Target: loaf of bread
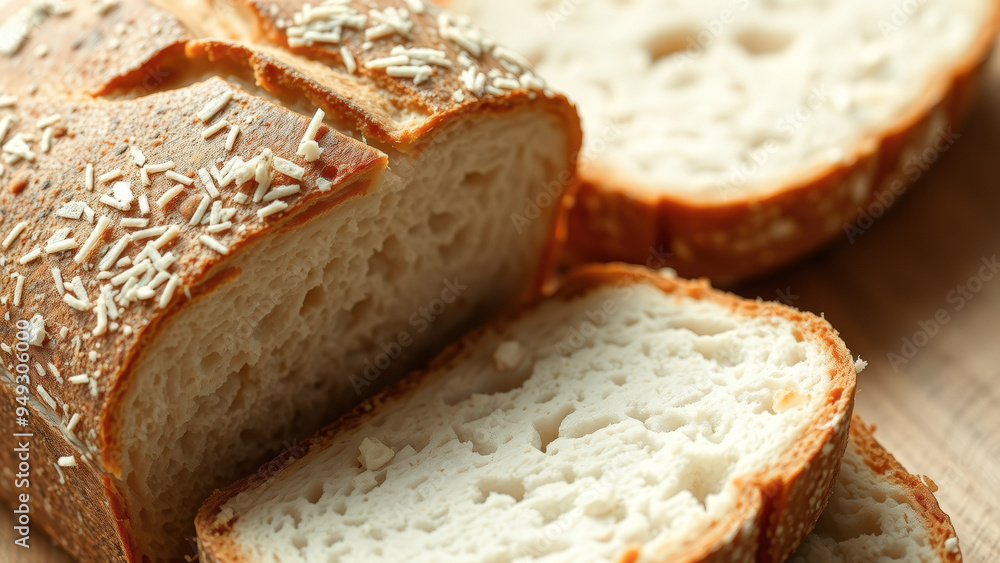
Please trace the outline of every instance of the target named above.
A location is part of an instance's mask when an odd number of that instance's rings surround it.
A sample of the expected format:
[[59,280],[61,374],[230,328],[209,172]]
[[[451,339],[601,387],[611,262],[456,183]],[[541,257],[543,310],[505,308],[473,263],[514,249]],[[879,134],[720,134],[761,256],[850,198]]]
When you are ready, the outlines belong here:
[[558,295],[475,331],[445,352],[426,373],[416,374],[262,468],[259,473],[213,495],[200,512],[196,525],[202,562],[511,562],[783,561],[810,530],[828,500],[846,443],[854,398],[855,364],[836,332],[822,319],[778,305],[743,300],[707,287],[641,269],[611,265],[572,272]]
[[30,526],[44,528],[81,561],[163,561],[193,553],[194,514],[211,490],[234,481],[408,371],[475,322],[536,291],[559,197],[572,180],[581,135],[575,109],[534,75],[519,55],[498,46],[466,22],[417,0],[253,2],[106,0],[86,2],[0,0],[0,269],[0,364],[0,432],[29,434],[28,488],[16,485],[17,453],[0,448],[0,492],[9,502],[30,495]]
[[949,517],[942,512],[930,488],[920,477],[910,474],[874,439],[871,430],[856,414],[851,423],[849,444],[843,459],[837,483],[828,505],[813,531],[804,541],[789,561],[793,563],[856,563],[900,561],[911,563],[962,562],[958,539]]
[[446,5],[465,14],[536,63],[540,72],[579,103],[585,131],[581,188],[569,219],[566,262],[622,260],[659,267],[670,266],[686,277],[708,276],[718,283],[759,275],[784,265],[840,236],[855,240],[933,163],[959,139],[953,127],[971,103],[997,33],[1000,4],[997,0],[814,0],[771,2],[743,0],[599,0],[553,2],[549,0],[440,0]]

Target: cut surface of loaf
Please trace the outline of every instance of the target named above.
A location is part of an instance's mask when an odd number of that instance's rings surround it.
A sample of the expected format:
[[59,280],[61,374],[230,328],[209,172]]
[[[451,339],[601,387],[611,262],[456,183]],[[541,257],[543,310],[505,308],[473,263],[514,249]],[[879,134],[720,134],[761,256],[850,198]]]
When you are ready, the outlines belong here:
[[778,305],[744,301],[693,283],[630,267],[608,266],[573,272],[560,293],[534,307],[475,331],[442,355],[426,373],[417,374],[261,469],[260,473],[214,495],[198,515],[200,553],[204,561],[490,561],[618,561],[783,560],[811,528],[827,500],[846,441],[853,400],[855,367],[844,345],[825,321]]
[[[32,482],[39,496],[32,519],[84,561],[177,560],[192,551],[193,517],[204,499],[409,371],[472,325],[537,291],[557,206],[534,205],[525,221],[514,221],[542,194],[553,202],[572,181],[581,130],[573,107],[474,28],[420,1],[334,2],[312,11],[306,2],[113,1],[96,3],[0,2],[0,127],[0,299],[8,314],[0,324],[0,399],[11,413],[20,395],[29,405],[36,440]],[[17,379],[18,345],[29,347],[31,383]],[[13,477],[0,483],[4,498],[17,499]],[[11,451],[0,453],[0,468],[17,467]],[[0,432],[16,432],[14,417],[5,417]]]
[[745,0],[591,0],[586,2],[443,0],[527,56],[549,80],[579,103],[585,131],[582,177],[585,182],[570,219],[568,261],[625,259],[644,264],[652,247],[664,264],[689,277],[707,275],[723,281],[758,274],[782,265],[838,235],[867,207],[877,191],[890,192],[883,200],[890,203],[955,140],[951,127],[969,102],[977,70],[994,43],[999,3],[995,0],[932,0],[902,3],[895,0],[760,2]]
[[873,561],[902,561],[928,563],[961,561],[962,557],[956,533],[948,516],[942,512],[932,492],[919,476],[909,474],[874,438],[872,430],[855,414],[851,424],[849,444],[843,458],[838,481],[826,509],[813,530],[790,559],[790,563],[865,563]]

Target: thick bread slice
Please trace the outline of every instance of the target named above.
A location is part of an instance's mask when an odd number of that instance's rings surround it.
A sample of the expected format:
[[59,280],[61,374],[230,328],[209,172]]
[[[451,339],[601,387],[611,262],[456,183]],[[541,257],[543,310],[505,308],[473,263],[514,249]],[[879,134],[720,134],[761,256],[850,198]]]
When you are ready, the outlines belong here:
[[929,563],[940,562],[956,563],[962,560],[958,539],[949,517],[942,512],[931,490],[919,477],[908,473],[873,437],[872,430],[855,414],[851,423],[849,444],[843,459],[838,480],[826,509],[814,529],[790,559],[790,563],[865,563],[873,561],[899,561]]
[[806,535],[827,502],[846,442],[855,385],[855,365],[837,334],[824,320],[777,305],[739,299],[698,283],[665,277],[631,266],[595,266],[572,273],[557,296],[472,333],[441,356],[426,373],[416,375],[262,468],[259,473],[215,494],[200,511],[197,523],[201,560],[214,562],[329,561],[509,562],[518,561],[782,561]]
[[[527,70],[499,58],[512,56],[481,41],[477,31],[415,1],[340,2],[337,14],[354,14],[334,45],[328,12],[311,12],[309,25],[327,28],[326,51],[350,54],[353,67],[308,45],[289,50],[259,32],[261,13],[235,2],[167,1],[158,7],[141,0],[78,2],[0,0],[0,311],[0,405],[8,414],[23,406],[31,434],[31,490],[16,487],[17,452],[0,450],[0,495],[12,502],[30,492],[31,525],[43,527],[82,561],[171,560],[191,551],[195,511],[211,491],[236,479],[410,370],[474,323],[536,290],[556,207],[539,207],[530,222],[513,221],[536,196],[557,197],[572,179],[581,134],[573,107]],[[283,2],[266,17],[294,21],[306,2]],[[490,89],[466,90],[461,74],[481,75]],[[24,432],[13,415],[0,417],[0,433]],[[307,138],[317,106],[327,111],[310,146]],[[372,61],[397,56],[390,68]]]
[[862,213],[877,217],[956,140],[952,128],[969,105],[997,33],[998,0],[816,0],[761,2],[745,0],[589,0],[582,2],[539,0],[445,0],[444,4],[464,13],[537,63],[540,72],[579,103],[585,131],[582,185],[570,218],[566,259],[571,262],[621,260],[672,267],[686,277],[707,276],[719,282],[761,274],[790,262],[845,233]]

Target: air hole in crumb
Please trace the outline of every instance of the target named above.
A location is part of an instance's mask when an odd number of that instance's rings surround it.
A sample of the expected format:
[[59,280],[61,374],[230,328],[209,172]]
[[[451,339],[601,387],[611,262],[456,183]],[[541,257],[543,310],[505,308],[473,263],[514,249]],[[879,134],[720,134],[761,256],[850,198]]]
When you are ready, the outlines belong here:
[[327,300],[325,298],[325,289],[323,285],[318,285],[307,292],[303,300],[303,303],[300,309],[300,315],[305,312],[320,308],[327,304]]
[[432,233],[435,235],[440,236],[449,234],[453,229],[458,220],[458,219],[453,213],[432,213],[428,219],[428,224]]
[[[439,253],[442,259],[446,263],[452,263],[460,259],[460,252],[466,247],[471,226],[468,224],[461,226],[450,238],[448,242],[440,247]],[[442,233],[435,233],[440,236]]]
[[554,399],[558,395],[553,391],[547,391],[542,393],[541,393],[535,401],[536,404],[543,404],[548,402]]
[[564,431],[561,427],[560,435],[575,439],[581,438],[595,433],[617,422],[617,417],[607,414],[598,414],[594,413],[587,417],[581,417],[574,423],[567,426]]
[[737,327],[732,321],[725,319],[704,317],[702,318],[687,318],[675,324],[679,328],[686,328],[697,335],[704,336],[712,336],[733,330]]
[[350,316],[344,331],[345,332],[361,323],[365,319],[370,317],[370,313],[374,307],[374,303],[371,297],[368,297],[358,302],[350,309],[349,314]]
[[575,411],[574,407],[570,405],[565,405],[534,421],[534,427],[540,439],[540,444],[539,449],[545,454],[550,443],[559,437],[559,430],[561,425],[565,418]]
[[344,540],[344,536],[338,533],[334,532],[328,532],[324,540],[325,547],[330,548],[336,544],[340,543]]
[[522,387],[532,374],[531,370],[514,370],[504,372],[493,378],[486,378],[482,381],[478,381],[474,384],[466,386],[459,390],[450,389],[441,393],[440,400],[450,407],[469,399],[472,395],[497,395],[506,393]]
[[667,57],[690,50],[698,45],[696,40],[697,30],[690,28],[680,28],[672,30],[666,31],[646,41],[646,48],[650,55],[652,61],[655,62]]
[[293,507],[286,507],[284,510],[284,514],[293,520],[295,528],[299,526],[302,520],[302,517],[300,512],[297,508]]
[[653,432],[667,433],[674,432],[689,423],[689,420],[680,413],[674,410],[670,410],[662,414],[648,417],[644,422],[645,427]]
[[838,520],[838,531],[842,531],[846,538],[859,538],[867,536],[872,536],[876,537],[881,536],[884,532],[881,526],[880,520],[881,520],[879,511],[868,508],[863,508],[859,510],[849,519]]
[[452,428],[460,442],[470,443],[474,452],[482,456],[490,455],[496,452],[498,446],[491,440],[487,439],[474,429],[469,429],[462,425],[457,424],[453,424]]
[[306,492],[304,496],[306,501],[312,504],[317,504],[320,500],[322,498],[324,490],[322,482],[318,482],[312,484]]
[[431,533],[437,529],[437,528],[432,521],[420,519],[413,523],[412,527],[427,533]]
[[753,55],[766,55],[780,52],[786,50],[794,40],[795,36],[788,31],[776,29],[746,29],[738,33],[736,37],[736,43],[749,53]]
[[213,352],[203,358],[201,363],[202,367],[206,373],[211,373],[216,371],[222,359],[220,354],[217,352]]
[[522,480],[507,478],[484,478],[479,481],[478,487],[482,497],[477,501],[482,504],[492,494],[498,494],[510,496],[517,502],[523,501],[525,493],[525,488]]
[[464,177],[461,183],[462,186],[470,188],[481,188],[491,184],[491,179],[496,173],[495,169],[487,172],[480,172],[476,171],[467,173]]

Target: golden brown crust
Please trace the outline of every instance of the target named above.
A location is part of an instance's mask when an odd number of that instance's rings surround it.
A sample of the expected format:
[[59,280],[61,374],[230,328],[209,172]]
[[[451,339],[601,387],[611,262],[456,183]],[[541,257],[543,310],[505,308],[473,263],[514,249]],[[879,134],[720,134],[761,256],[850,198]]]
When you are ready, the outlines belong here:
[[[116,521],[120,513],[109,478],[92,459],[81,457],[76,447],[67,441],[62,430],[35,413],[27,418],[29,427],[16,426],[15,410],[18,405],[13,394],[6,391],[0,393],[0,411],[6,415],[0,418],[0,429],[5,437],[5,447],[0,450],[0,466],[4,474],[0,482],[0,495],[13,508],[20,506],[20,494],[28,494],[27,504],[30,509],[30,530],[44,529],[65,546],[71,541],[73,553],[82,561],[125,561],[127,551],[134,551],[134,543],[129,536],[127,527]],[[23,488],[21,479],[15,479],[19,462],[17,448],[26,443],[29,451],[27,482],[31,485]],[[77,455],[77,467],[59,469],[54,462],[65,455]],[[30,433],[32,436],[18,437],[15,433]],[[31,535],[31,542],[37,541],[38,537]],[[0,385],[7,386],[6,380],[1,380]]]
[[[526,107],[554,114],[565,124],[568,141],[566,163],[574,162],[581,136],[575,110],[564,98],[525,88],[453,99],[459,68],[439,73],[417,88],[397,84],[401,79],[364,72],[356,76],[311,51],[292,54],[278,45],[245,45],[221,39],[200,40],[171,14],[142,0],[125,0],[101,14],[91,4],[77,5],[69,13],[42,18],[13,56],[0,55],[0,95],[16,95],[14,106],[0,109],[0,118],[15,117],[5,141],[18,134],[28,141],[35,159],[6,162],[0,178],[0,242],[22,221],[28,227],[1,252],[0,293],[11,318],[0,323],[0,342],[14,346],[15,321],[41,315],[48,337],[30,353],[48,374],[34,378],[57,403],[59,424],[46,429],[47,455],[92,456],[87,463],[66,471],[66,482],[53,481],[48,471],[39,482],[74,510],[46,510],[36,518],[69,551],[85,561],[138,560],[144,556],[133,541],[129,511],[122,492],[119,437],[123,403],[139,359],[162,328],[190,300],[208,294],[240,272],[226,266],[236,255],[250,250],[256,240],[297,226],[350,198],[362,197],[388,164],[386,151],[418,152],[470,115],[485,117]],[[95,310],[78,311],[65,304],[50,270],[57,267],[65,283],[79,276],[92,306],[103,284],[123,287],[100,275],[99,261],[120,237],[140,229],[120,226],[123,217],[148,219],[148,227],[178,225],[177,238],[160,249],[178,258],[168,270],[179,282],[172,299],[162,309],[157,303],[169,282],[161,283],[154,298],[135,301],[99,335],[92,334],[99,319]],[[206,227],[187,224],[207,192],[197,171],[226,163],[235,154],[248,161],[265,149],[305,169],[302,180],[276,174],[272,185],[301,184],[301,192],[282,198],[290,207],[261,220],[256,214],[266,203],[235,203],[236,191],[252,195],[256,182],[220,190],[224,207],[234,209],[232,230],[211,234],[229,250],[226,257],[199,240]],[[283,95],[297,102],[310,101],[329,112],[327,123],[362,138],[361,142],[323,125],[315,138],[323,153],[312,163],[295,154],[310,119],[270,101]],[[79,263],[73,260],[78,248],[18,263],[62,228],[72,229],[67,235],[82,247],[102,216],[110,219],[95,248]],[[172,170],[195,181],[163,209],[155,202],[178,182],[152,172],[147,186],[131,149],[139,149],[149,165],[172,161]],[[146,195],[150,210],[142,215],[137,198],[125,212],[101,201],[119,180],[128,182],[135,197]],[[278,97],[244,89],[212,75],[228,73],[249,68],[260,86]],[[433,14],[416,18],[408,46],[430,46]],[[232,150],[226,150],[228,127],[204,140],[204,129],[223,120],[241,127]],[[85,206],[96,215],[92,221],[57,216],[68,202]],[[369,55],[358,54],[359,65],[403,40],[398,36],[375,40]],[[233,98],[207,121],[196,116],[208,103],[226,92]],[[155,236],[127,244],[122,256],[134,257]],[[477,59],[485,71],[502,68],[489,52]],[[96,178],[118,168],[123,177],[102,183]],[[13,304],[18,281],[9,274],[23,275],[20,304]],[[85,188],[87,164],[94,168],[94,190]],[[364,7],[402,6],[398,0],[380,0]],[[93,506],[94,513],[79,521],[74,509]],[[88,384],[70,383],[69,377],[87,374]],[[70,436],[65,430],[73,414],[80,415]],[[3,384],[0,397],[13,400],[11,387]],[[13,371],[10,354],[0,352],[4,366]],[[55,457],[39,458],[38,465],[53,466]],[[317,188],[321,178],[333,186],[328,192]],[[51,150],[40,150],[47,134],[51,139]],[[305,1],[282,3],[287,7],[301,6]],[[55,124],[37,123],[58,115]],[[128,267],[110,269],[115,276]],[[447,54],[457,57],[453,44]]]
[[952,563],[958,563],[963,559],[957,542],[952,550],[945,543],[950,539],[958,537],[948,515],[942,511],[933,493],[919,476],[908,473],[896,459],[878,443],[874,437],[875,427],[865,424],[857,414],[851,420],[850,438],[853,448],[860,453],[865,464],[871,471],[890,484],[898,491],[905,491],[905,495],[896,499],[904,498],[922,520],[922,527],[926,532],[929,542],[941,561]]
[[[350,121],[367,137],[405,151],[456,118],[486,109],[500,110],[536,100],[561,116],[569,129],[578,128],[575,112],[562,96],[544,89],[544,81],[537,82],[542,88],[489,89],[482,95],[473,94],[461,76],[469,69],[460,62],[460,57],[470,56],[469,51],[453,40],[442,37],[440,10],[427,1],[423,13],[407,12],[412,28],[407,34],[394,33],[383,39],[367,40],[365,34],[346,26],[340,42],[290,46],[288,29],[296,27],[292,18],[303,9],[304,0],[235,0],[238,10],[254,18],[252,54],[247,51],[234,53],[236,59],[251,57],[261,85],[273,91],[290,88],[300,92],[316,105]],[[384,68],[368,68],[366,63],[391,56],[393,48],[430,48],[441,52],[449,65],[429,64],[434,73],[417,85],[414,80],[391,77]],[[493,41],[486,37],[482,53],[473,57],[476,72],[486,75],[486,84],[497,84],[497,78],[513,79],[525,85],[531,76],[536,80],[530,68],[498,57],[492,49]],[[353,0],[348,4],[360,14],[367,14],[371,26],[372,10],[406,7],[406,2],[387,0],[377,1]],[[348,71],[341,48],[348,49],[356,69]]]
[[[747,300],[712,289],[706,281],[689,281],[660,275],[647,269],[621,264],[582,266],[570,273],[552,299],[568,301],[601,287],[651,284],[669,294],[710,301],[727,308],[734,314],[750,316],[779,316],[799,325],[804,337],[815,341],[828,351],[832,365],[830,377],[833,382],[825,408],[816,414],[809,431],[792,450],[765,472],[747,479],[735,508],[705,536],[691,539],[690,544],[677,547],[671,555],[671,561],[746,561],[783,562],[812,528],[826,504],[835,484],[842,455],[847,445],[849,421],[853,409],[856,372],[853,359],[836,332],[825,320],[778,304]],[[233,563],[251,561],[240,550],[230,533],[238,515],[223,524],[217,523],[218,515],[228,501],[243,492],[262,485],[305,456],[314,448],[321,448],[339,435],[361,426],[384,405],[420,386],[424,378],[461,360],[464,351],[478,336],[517,319],[528,312],[528,307],[508,314],[474,331],[447,349],[433,361],[427,371],[415,374],[363,404],[337,422],[284,453],[252,475],[212,495],[200,509],[196,523],[200,553],[210,561]],[[621,557],[627,561],[631,556],[629,551]],[[679,560],[676,553],[685,553]]]
[[[114,88],[119,80],[129,76],[139,89],[136,93],[147,93],[160,85],[165,77],[156,60],[163,55],[180,49],[191,36],[173,16],[144,2],[124,2],[102,14],[88,4],[61,15],[51,15],[29,34],[14,56],[0,55],[0,93],[25,97],[32,91],[44,96],[86,100],[92,95],[100,95]],[[15,0],[0,0],[0,12],[7,18],[30,3]]]
[[[581,185],[568,219],[568,230],[560,261],[567,265],[595,262],[622,261],[656,267],[671,267],[684,277],[708,277],[718,284],[726,284],[772,272],[843,236],[864,210],[878,216],[905,191],[914,176],[907,166],[912,150],[922,151],[959,124],[970,107],[985,72],[1000,23],[1000,2],[994,2],[994,8],[967,54],[923,92],[922,96],[896,121],[858,144],[842,162],[775,188],[770,195],[716,203],[702,202],[651,192],[616,175],[613,171],[585,167],[581,172]],[[863,177],[865,192],[855,195],[855,185]],[[788,235],[788,224],[795,224],[795,230]]]

